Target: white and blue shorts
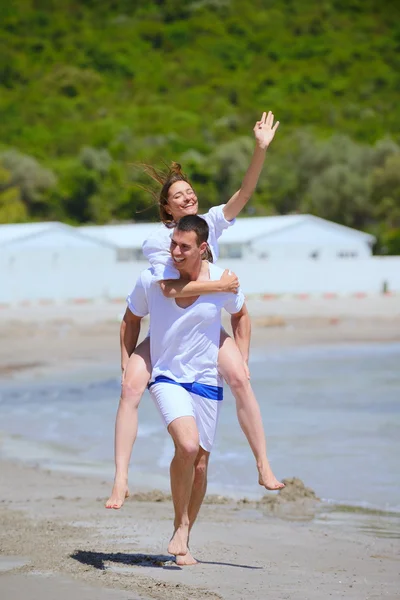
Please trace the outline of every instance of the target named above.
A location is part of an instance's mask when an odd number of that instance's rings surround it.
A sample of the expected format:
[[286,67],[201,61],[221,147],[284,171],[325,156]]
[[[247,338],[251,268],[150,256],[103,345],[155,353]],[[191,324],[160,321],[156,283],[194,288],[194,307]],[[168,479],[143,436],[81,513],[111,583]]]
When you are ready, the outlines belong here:
[[219,415],[222,403],[222,388],[218,387],[195,383],[180,383],[166,377],[158,376],[155,381],[149,384],[149,390],[167,428],[175,419],[189,415],[195,419],[199,435],[199,444],[206,452],[211,452],[215,437]]

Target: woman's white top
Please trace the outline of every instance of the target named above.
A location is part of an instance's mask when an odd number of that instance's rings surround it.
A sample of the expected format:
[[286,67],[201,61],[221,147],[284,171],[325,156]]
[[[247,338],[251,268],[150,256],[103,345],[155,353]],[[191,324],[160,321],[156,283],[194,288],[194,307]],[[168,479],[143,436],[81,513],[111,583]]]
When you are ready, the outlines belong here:
[[[170,253],[170,246],[173,229],[162,224],[157,231],[153,234],[143,243],[142,248],[143,253],[150,263],[153,269],[154,280],[158,281],[170,279],[177,279],[181,276],[173,263]],[[226,220],[223,210],[225,204],[211,208],[206,214],[200,216],[205,219],[209,227],[209,231],[208,244],[211,250],[215,262],[218,258],[219,254],[218,239],[222,234],[224,230],[231,226],[235,223],[235,218],[231,221]]]

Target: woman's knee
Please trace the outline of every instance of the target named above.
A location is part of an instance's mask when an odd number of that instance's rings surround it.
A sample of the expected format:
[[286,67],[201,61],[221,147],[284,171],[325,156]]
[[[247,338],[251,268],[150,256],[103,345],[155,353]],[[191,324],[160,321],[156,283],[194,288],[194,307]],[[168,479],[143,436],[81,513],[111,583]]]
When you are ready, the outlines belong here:
[[221,342],[223,338],[223,342],[220,347],[218,357],[218,368],[220,373],[230,387],[240,388],[248,384],[248,377],[244,365],[243,358],[235,342],[225,332],[221,332]]
[[247,387],[249,384],[249,380],[244,367],[244,363],[233,363],[229,364],[224,365],[223,371],[221,368],[221,373],[226,382],[231,389],[241,389]]
[[139,404],[146,387],[146,385],[142,386],[132,385],[127,381],[123,380],[121,387],[121,392],[120,403],[136,408]]
[[128,362],[122,381],[121,398],[125,399],[138,397],[140,399],[146,389],[150,376],[150,371],[146,362],[142,356],[133,353]]

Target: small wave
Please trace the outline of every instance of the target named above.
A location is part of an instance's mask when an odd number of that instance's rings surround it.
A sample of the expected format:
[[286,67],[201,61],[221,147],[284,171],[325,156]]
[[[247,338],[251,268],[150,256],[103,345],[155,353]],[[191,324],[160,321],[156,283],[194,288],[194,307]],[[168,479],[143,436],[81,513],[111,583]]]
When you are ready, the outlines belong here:
[[395,517],[400,518],[400,506],[393,506],[379,507],[363,502],[359,504],[353,504],[343,503],[332,500],[322,500],[330,509],[333,512],[371,516]]

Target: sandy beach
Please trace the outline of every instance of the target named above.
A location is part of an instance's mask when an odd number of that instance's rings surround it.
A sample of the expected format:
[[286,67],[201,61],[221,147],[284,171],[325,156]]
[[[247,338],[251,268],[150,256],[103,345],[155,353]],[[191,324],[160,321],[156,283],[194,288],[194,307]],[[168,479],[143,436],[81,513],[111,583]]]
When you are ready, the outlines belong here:
[[[264,501],[239,501],[221,497],[210,497],[202,509],[191,540],[191,550],[200,563],[192,567],[179,568],[165,551],[171,534],[172,506],[167,494],[140,492],[140,484],[133,482],[134,494],[120,511],[106,511],[104,504],[110,490],[110,480],[48,470],[3,459],[0,464],[0,600],[13,600],[18,598],[70,600],[74,595],[81,600],[103,599],[239,600],[251,598],[259,600],[347,598],[356,600],[400,598],[400,546],[397,534],[374,534],[372,525],[368,532],[355,525],[355,520],[364,516],[341,513],[338,517],[327,520],[319,502],[299,492],[281,502],[272,500],[270,493]],[[0,311],[0,383],[47,379],[73,371],[96,371],[106,364],[118,370],[118,328],[124,308],[124,304],[31,308]],[[253,299],[248,302],[253,319],[253,349],[264,347],[400,342],[400,297],[379,297],[354,299],[267,300]],[[371,515],[379,522],[385,515]]]
[[[3,462],[1,466],[0,486],[2,491],[0,514],[1,529],[0,584],[0,597],[5,600],[23,597],[50,599],[63,597],[58,592],[59,587],[65,590],[65,599],[75,593],[80,598],[170,598],[174,600],[267,598],[282,599],[317,599],[333,597],[353,599],[399,598],[399,540],[373,538],[350,531],[345,528],[331,528],[305,520],[296,521],[284,520],[252,504],[205,504],[194,532],[192,550],[200,563],[192,567],[178,568],[165,551],[171,531],[171,501],[147,501],[129,500],[121,511],[106,511],[103,505],[110,485],[106,482],[54,473]],[[104,589],[120,593],[114,596],[104,594]],[[26,595],[28,589],[37,589],[37,595]],[[68,588],[72,579],[76,587]]]

